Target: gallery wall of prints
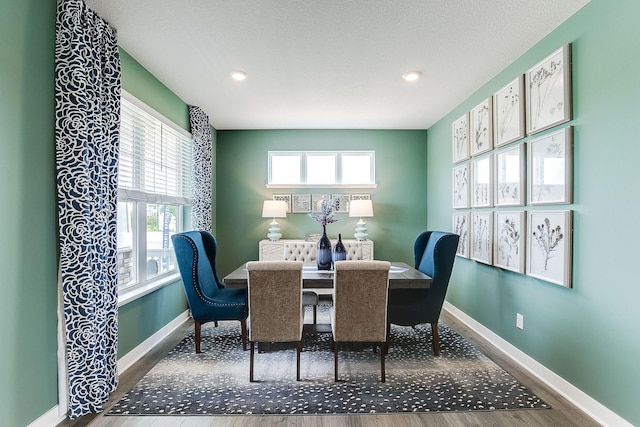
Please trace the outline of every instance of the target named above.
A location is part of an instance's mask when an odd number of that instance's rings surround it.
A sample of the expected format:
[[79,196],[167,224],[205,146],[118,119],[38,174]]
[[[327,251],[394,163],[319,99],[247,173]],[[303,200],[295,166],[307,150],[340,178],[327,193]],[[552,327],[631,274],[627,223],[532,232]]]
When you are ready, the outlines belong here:
[[322,201],[336,199],[334,212],[339,213],[349,213],[349,205],[351,200],[371,200],[371,194],[354,194],[342,193],[338,194],[316,193],[312,194],[306,193],[304,194],[276,194],[272,195],[273,200],[284,201],[287,205],[287,214],[296,213],[317,213],[321,212],[321,205]]
[[572,118],[571,95],[571,45],[567,44],[554,51],[452,123],[452,186],[453,206],[452,231],[461,237],[456,255],[499,268],[527,275],[566,287],[571,287],[572,259],[572,211],[562,207],[572,203],[573,127],[567,124]]

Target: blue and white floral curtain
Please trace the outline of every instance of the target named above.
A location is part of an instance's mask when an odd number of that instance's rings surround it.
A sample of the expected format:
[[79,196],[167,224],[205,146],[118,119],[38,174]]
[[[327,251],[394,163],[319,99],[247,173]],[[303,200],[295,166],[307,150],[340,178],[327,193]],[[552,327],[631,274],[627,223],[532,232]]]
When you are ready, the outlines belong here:
[[117,224],[116,220],[121,74],[116,31],[87,7],[83,0],[58,0],[56,26],[55,64],[56,144],[57,185],[59,228],[61,307],[64,316],[63,321],[68,399],[67,414],[71,419],[93,412],[99,412],[118,383],[117,364],[117,310],[118,306],[116,244]]
[[193,148],[194,188],[192,207],[192,227],[196,230],[212,231],[212,141],[211,130],[208,116],[198,106],[190,106],[189,109],[191,133],[194,143]]

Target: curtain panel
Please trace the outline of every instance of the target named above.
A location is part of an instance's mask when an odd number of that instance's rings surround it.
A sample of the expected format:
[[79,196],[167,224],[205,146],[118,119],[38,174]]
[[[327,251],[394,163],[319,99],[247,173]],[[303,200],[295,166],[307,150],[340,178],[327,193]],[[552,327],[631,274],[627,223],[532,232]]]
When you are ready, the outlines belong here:
[[212,231],[212,138],[208,115],[203,112],[202,109],[196,106],[189,106],[190,125],[193,142],[194,191],[192,209],[192,227],[196,230]]
[[93,412],[99,412],[118,383],[117,364],[117,275],[116,244],[117,224],[116,220],[121,74],[116,31],[87,7],[83,0],[58,0],[57,6],[55,55],[56,159],[60,258],[61,307],[64,315],[64,356],[66,360],[67,414],[71,419]]

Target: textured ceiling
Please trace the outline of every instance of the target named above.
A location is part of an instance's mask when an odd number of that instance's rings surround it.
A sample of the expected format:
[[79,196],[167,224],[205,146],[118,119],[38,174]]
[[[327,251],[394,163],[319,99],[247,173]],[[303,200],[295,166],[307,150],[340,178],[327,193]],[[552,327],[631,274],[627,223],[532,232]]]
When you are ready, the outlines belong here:
[[[219,0],[85,0],[87,4],[118,30],[119,44],[153,74],[188,104],[200,106],[209,116],[211,124],[218,129],[427,129],[588,2],[584,0]],[[400,75],[411,70],[422,71],[422,78],[412,83],[405,82]],[[243,83],[230,80],[231,70],[245,70],[249,76]]]

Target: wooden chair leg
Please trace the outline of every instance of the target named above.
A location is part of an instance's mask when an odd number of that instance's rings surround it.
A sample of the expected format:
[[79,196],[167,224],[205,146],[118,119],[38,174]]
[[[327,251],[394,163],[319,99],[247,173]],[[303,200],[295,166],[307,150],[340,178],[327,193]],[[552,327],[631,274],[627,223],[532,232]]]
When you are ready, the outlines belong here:
[[391,327],[391,323],[387,323],[387,328],[386,335],[387,341],[386,339],[384,350],[385,354],[388,354],[389,345],[391,334],[390,336]]
[[333,349],[334,351],[334,382],[338,382],[338,343],[334,341]]
[[246,320],[241,320],[241,329],[242,347],[243,351],[247,351],[247,329]]
[[254,343],[252,340],[250,343],[250,368],[249,377],[250,382],[254,382]]
[[296,381],[300,381],[300,359],[302,348],[302,341],[298,341],[297,344],[297,353],[296,358],[297,356],[296,377]]
[[381,342],[380,344],[381,348],[380,354],[381,360],[381,382],[384,383],[386,379],[385,364],[385,349],[384,349],[386,344],[385,342]]
[[435,323],[431,323],[434,351],[434,356],[437,357],[440,355],[440,344],[438,328],[438,324],[436,321]]
[[201,323],[197,321],[196,321],[194,325],[195,329],[195,352],[197,353],[201,353]]

